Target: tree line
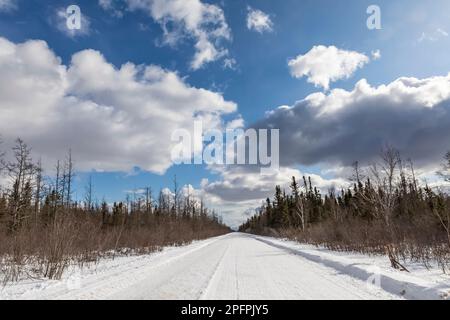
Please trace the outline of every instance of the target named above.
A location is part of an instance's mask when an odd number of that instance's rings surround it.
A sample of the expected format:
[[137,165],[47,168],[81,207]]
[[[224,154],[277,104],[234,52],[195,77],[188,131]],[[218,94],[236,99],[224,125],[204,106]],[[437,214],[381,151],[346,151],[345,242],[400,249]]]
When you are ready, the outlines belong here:
[[[419,184],[412,161],[403,161],[398,151],[389,146],[384,148],[379,161],[362,169],[357,162],[353,164],[354,171],[349,187],[338,191],[331,189],[325,194],[312,184],[311,178],[304,177],[299,181],[293,176],[288,193],[280,187],[276,186],[274,200],[268,198],[257,214],[249,219],[240,227],[240,231],[288,237],[302,242],[323,246],[335,250],[354,251],[371,254],[385,254],[389,257],[392,267],[407,271],[403,262],[407,260],[419,261],[428,266],[435,261],[445,271],[450,261],[450,196],[443,191],[435,190],[427,185]],[[439,174],[445,181],[450,181],[450,152],[445,157],[445,162]]]
[[94,192],[94,186],[91,178],[86,186],[83,200],[73,200],[75,169],[70,150],[63,161],[57,161],[54,175],[45,174],[41,161],[34,162],[31,155],[31,149],[22,139],[17,139],[10,155],[0,151],[0,175],[5,182],[0,187],[0,277],[2,281],[16,280],[29,273],[32,265],[33,275],[59,279],[66,268],[74,263],[83,265],[97,262],[101,257],[122,254],[151,252],[168,245],[181,245],[197,239],[202,239],[226,233],[230,231],[222,222],[220,217],[214,212],[205,207],[204,203],[189,192],[184,192],[179,188],[175,177],[173,190],[169,192],[160,191],[155,198],[151,188],[144,188],[127,197],[124,201],[109,204],[105,201],[97,201]]

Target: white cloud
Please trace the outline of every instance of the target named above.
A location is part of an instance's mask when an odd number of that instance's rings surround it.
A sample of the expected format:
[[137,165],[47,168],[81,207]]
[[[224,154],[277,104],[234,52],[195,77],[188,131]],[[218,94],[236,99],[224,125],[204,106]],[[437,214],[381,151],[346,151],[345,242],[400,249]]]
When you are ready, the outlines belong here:
[[177,74],[153,65],[148,66],[127,63],[118,68],[107,62],[100,52],[89,50],[84,50],[73,55],[71,63],[65,66],[43,41],[28,41],[17,45],[0,37],[0,133],[6,142],[11,142],[19,136],[29,143],[37,154],[42,155],[44,164],[63,157],[68,148],[72,148],[77,168],[81,170],[126,171],[138,166],[145,170],[162,173],[171,166],[171,135],[175,129],[192,130],[194,119],[203,119],[205,127],[221,126],[222,115],[236,111],[236,103],[225,101],[222,95],[208,90],[191,87]]
[[444,30],[440,28],[438,28],[437,30],[437,34],[438,33],[443,36],[446,37],[450,36],[449,35],[448,32],[447,32]]
[[100,6],[105,10],[111,10],[109,9],[113,8],[113,0],[100,0],[98,1]]
[[435,42],[440,40],[449,36],[448,32],[441,28],[437,28],[437,29],[430,32],[422,32],[421,36],[417,40],[419,43],[427,41],[431,42]]
[[379,50],[375,50],[371,52],[372,58],[372,60],[379,60],[381,57],[381,51]]
[[8,12],[17,9],[17,4],[16,0],[0,0],[0,12]]
[[272,32],[273,30],[273,23],[271,20],[269,15],[265,13],[260,10],[251,8],[252,7],[248,7],[247,23],[247,27],[249,30],[253,30],[260,33],[268,32]]
[[99,0],[99,4],[100,6],[103,10],[111,12],[113,16],[120,18],[123,17],[124,11],[123,13],[123,8],[118,8],[120,0]]
[[228,69],[235,70],[237,69],[237,61],[233,58],[226,58],[224,59],[224,63],[223,65],[224,69]]
[[110,10],[114,8],[113,0],[99,0],[99,4],[102,8],[102,9],[106,10]]
[[314,46],[309,52],[304,55],[300,55],[288,62],[288,66],[293,77],[298,78],[306,76],[309,82],[328,90],[330,83],[341,79],[348,78],[359,68],[361,68],[371,60],[366,55],[353,51],[342,50],[332,46],[327,47],[320,45],[318,46]]
[[[224,58],[228,56],[228,51],[223,45],[223,41],[231,41],[231,32],[225,19],[224,12],[219,6],[202,2],[199,0],[124,0],[129,11],[134,11],[138,10],[143,11],[148,14],[151,18],[161,25],[164,33],[164,44],[171,45],[176,45],[181,39],[188,38],[194,39],[195,43],[195,54],[191,61],[190,65],[193,70],[201,69],[205,64]],[[116,7],[118,7],[117,1],[107,0],[100,0],[100,4],[104,9],[112,12],[117,11],[124,13]]]
[[81,29],[69,29],[67,25],[67,21],[68,15],[66,11],[67,8],[61,8],[56,9],[54,18],[50,18],[50,23],[56,25],[57,29],[68,37],[73,38],[80,36],[88,36],[91,32],[91,23],[89,17],[82,12],[81,13]]

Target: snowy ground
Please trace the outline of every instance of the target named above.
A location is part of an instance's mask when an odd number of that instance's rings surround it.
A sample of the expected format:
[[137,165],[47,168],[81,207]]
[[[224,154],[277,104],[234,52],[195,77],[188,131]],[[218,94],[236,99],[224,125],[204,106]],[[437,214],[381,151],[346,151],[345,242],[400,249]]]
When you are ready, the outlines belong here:
[[412,270],[411,274],[391,270],[386,258],[334,252],[267,237],[260,237],[238,233],[197,242],[184,247],[168,248],[158,253],[143,256],[121,257],[111,260],[103,260],[94,268],[79,270],[75,268],[69,271],[61,281],[39,280],[24,280],[17,283],[9,284],[0,290],[0,299],[256,299],[439,299],[447,298],[450,293],[450,278],[437,270],[428,271],[416,266],[409,266]]

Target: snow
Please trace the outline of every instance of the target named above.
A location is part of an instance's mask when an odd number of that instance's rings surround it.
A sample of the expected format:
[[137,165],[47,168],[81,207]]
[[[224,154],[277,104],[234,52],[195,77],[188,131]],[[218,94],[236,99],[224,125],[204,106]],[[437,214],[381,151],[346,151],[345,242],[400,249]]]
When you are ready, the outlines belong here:
[[436,265],[426,268],[422,263],[403,263],[410,272],[400,271],[392,268],[387,257],[378,255],[374,256],[370,256],[361,254],[344,252],[338,252],[310,245],[300,244],[293,241],[283,240],[266,237],[256,237],[261,241],[286,250],[314,262],[327,266],[358,279],[366,281],[370,278],[378,281],[377,285],[385,291],[402,297],[408,299],[415,299],[419,300],[426,299],[450,299],[450,275],[446,274]]
[[[450,292],[450,278],[436,268],[428,270],[419,266],[408,266],[412,273],[399,272],[390,268],[387,258],[335,252],[289,241],[238,233],[231,234],[196,242],[186,246],[166,248],[160,252],[147,255],[103,259],[94,267],[81,269],[74,265],[59,281],[44,279],[23,280],[8,284],[0,290],[0,299],[150,299],[252,299],[256,300],[301,299],[437,299],[446,298]],[[368,283],[368,279],[373,280],[373,284]]]

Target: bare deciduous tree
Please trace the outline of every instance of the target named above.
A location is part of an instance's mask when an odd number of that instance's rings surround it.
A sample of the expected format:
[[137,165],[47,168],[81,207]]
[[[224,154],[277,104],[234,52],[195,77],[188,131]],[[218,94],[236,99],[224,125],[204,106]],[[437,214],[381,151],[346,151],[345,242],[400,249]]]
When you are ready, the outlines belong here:
[[89,179],[87,184],[85,188],[85,195],[84,199],[85,203],[85,207],[88,211],[92,210],[93,204],[93,187],[92,176],[89,176]]
[[31,149],[20,139],[16,139],[16,145],[12,148],[13,152],[13,160],[7,163],[6,164],[6,171],[11,181],[12,187],[9,191],[10,221],[10,231],[15,231],[22,224],[24,220],[28,218],[27,209],[31,206],[33,181],[36,170],[31,158]]
[[64,180],[67,186],[66,188],[66,192],[65,196],[63,193],[63,197],[65,197],[65,205],[70,208],[72,199],[72,194],[73,190],[72,185],[74,177],[74,166],[72,158],[72,152],[70,149],[69,151],[66,158],[65,165],[65,178]]
[[444,162],[442,165],[441,171],[440,169],[437,173],[437,174],[441,176],[445,181],[450,182],[450,151],[446,153],[444,157]]
[[35,197],[34,212],[35,216],[34,218],[36,225],[38,221],[38,216],[40,208],[41,198],[42,197],[43,179],[42,174],[43,172],[41,160],[40,159],[36,167],[36,186]]
[[[4,158],[5,154],[5,153],[0,147],[0,173],[1,175],[5,167],[6,166]],[[0,137],[0,146],[1,147],[3,142],[1,138],[1,135]]]

